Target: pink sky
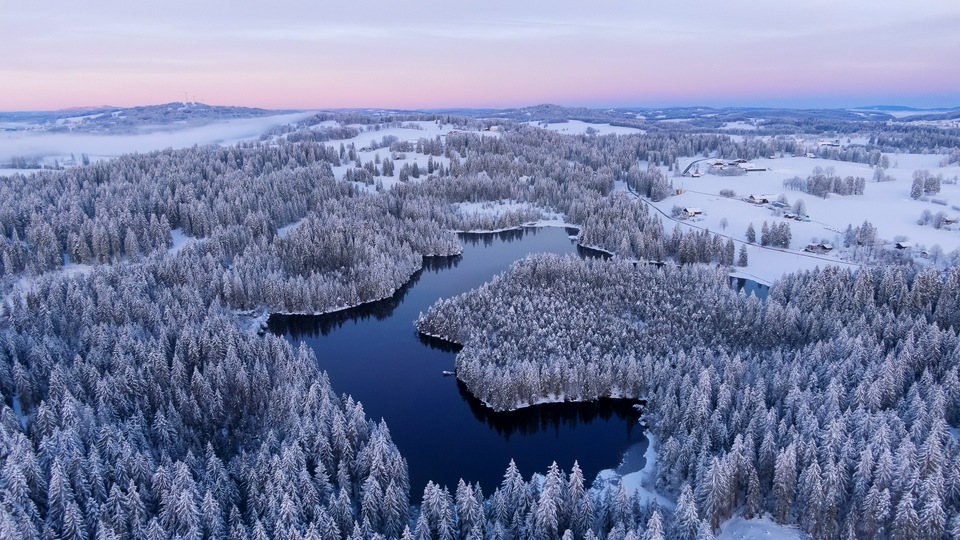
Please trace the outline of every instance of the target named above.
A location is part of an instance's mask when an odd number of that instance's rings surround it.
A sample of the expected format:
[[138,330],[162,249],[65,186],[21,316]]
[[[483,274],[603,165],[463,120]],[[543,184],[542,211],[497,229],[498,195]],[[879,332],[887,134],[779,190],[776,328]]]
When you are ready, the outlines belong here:
[[123,106],[191,100],[214,104],[282,108],[385,107],[397,108],[501,107],[551,103],[592,106],[732,105],[752,106],[851,106],[883,103],[922,106],[960,106],[960,3],[955,0],[762,2],[742,0],[703,2],[689,0],[655,3],[622,0],[596,3],[567,1],[401,2],[382,0],[337,5],[307,0],[281,0],[253,3],[209,1],[124,2],[109,0],[23,2],[0,0],[0,17],[5,52],[0,57],[0,110],[40,110],[105,104]]

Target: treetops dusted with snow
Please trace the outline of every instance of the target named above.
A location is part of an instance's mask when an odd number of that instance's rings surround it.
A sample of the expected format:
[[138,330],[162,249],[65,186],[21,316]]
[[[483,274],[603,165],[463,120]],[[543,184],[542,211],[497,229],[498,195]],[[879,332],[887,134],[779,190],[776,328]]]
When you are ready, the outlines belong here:
[[[4,404],[0,424],[4,439],[3,508],[0,512],[0,536],[8,538],[55,534],[63,538],[168,536],[201,537],[257,537],[261,530],[275,537],[301,536],[310,528],[329,531],[348,530],[365,517],[359,507],[364,494],[374,493],[397,502],[377,513],[376,530],[390,530],[405,522],[408,489],[405,462],[391,442],[385,425],[367,421],[360,404],[334,393],[309,349],[293,350],[282,338],[240,332],[232,315],[215,305],[206,305],[196,292],[178,286],[171,260],[153,267],[106,268],[85,276],[41,280],[3,330],[5,365],[0,381],[3,395],[13,397],[28,417],[20,421]],[[40,313],[28,311],[28,305],[44,306]]]
[[[283,311],[319,311],[379,297],[395,288],[415,269],[415,256],[456,253],[456,239],[445,229],[468,230],[513,228],[550,212],[564,213],[569,221],[583,224],[583,243],[631,258],[659,260],[679,254],[681,235],[665,239],[658,219],[647,215],[646,209],[612,190],[618,174],[634,176],[637,149],[612,139],[577,141],[525,127],[521,132],[493,138],[458,132],[422,144],[431,152],[449,155],[449,165],[417,182],[401,184],[385,192],[362,197],[356,183],[332,181],[330,168],[341,163],[336,149],[314,142],[248,143],[228,148],[201,147],[131,156],[61,172],[9,177],[0,187],[10,204],[0,210],[0,277],[9,285],[24,273],[37,274],[58,269],[65,259],[82,265],[134,260],[170,246],[172,229],[205,240],[193,248],[224,263],[227,271],[215,276],[211,265],[184,273],[204,283],[230,283],[220,295],[237,308],[264,306]],[[321,266],[310,272],[306,250],[330,250],[329,241],[291,232],[296,241],[279,241],[275,232],[309,216],[313,236],[325,228],[348,230],[359,239],[378,234],[380,239],[353,243],[373,250],[363,256],[372,263],[375,253],[388,253],[401,269],[398,273],[384,267],[373,275],[334,275]],[[456,203],[512,200],[525,210],[492,216],[457,211]],[[730,262],[716,244],[688,253],[688,260]],[[358,284],[359,292],[349,290],[353,280],[376,280],[377,284]],[[638,177],[664,178],[655,168]],[[191,257],[182,264],[195,266],[201,257]],[[383,219],[396,221],[384,227]]]
[[[721,135],[661,129],[625,136],[566,136],[502,120],[497,134],[475,133],[490,122],[444,116],[350,116],[323,116],[233,147],[199,147],[131,155],[74,169],[0,178],[0,396],[0,536],[31,538],[297,538],[639,538],[703,536],[737,509],[750,516],[766,510],[782,521],[799,523],[817,537],[870,536],[879,531],[938,535],[955,526],[960,488],[957,442],[948,429],[958,424],[957,338],[960,289],[957,272],[892,268],[848,273],[831,270],[785,278],[764,303],[731,293],[719,265],[733,265],[736,244],[706,231],[665,230],[661,219],[617,185],[654,198],[669,195],[670,182],[658,167],[684,156],[710,154],[748,159],[801,149],[794,138],[736,139]],[[533,257],[485,288],[434,307],[420,323],[423,330],[465,343],[457,374],[486,402],[503,409],[541,401],[616,395],[648,398],[661,461],[659,489],[678,496],[678,513],[645,504],[621,487],[590,491],[575,463],[567,474],[558,465],[527,481],[511,466],[500,486],[425,486],[420,509],[410,507],[406,465],[384,423],[367,420],[360,404],[332,389],[310,353],[274,337],[244,333],[234,310],[322,312],[388,296],[420,268],[424,256],[459,253],[455,230],[503,229],[556,213],[581,226],[580,243],[615,253],[618,262]],[[843,149],[842,158],[872,163],[897,138],[881,134],[871,144]],[[931,149],[954,140],[925,130],[891,128],[911,145]],[[393,140],[387,131],[409,122],[447,125],[412,141]],[[464,211],[488,205],[515,209],[508,212]],[[850,232],[854,240],[871,234],[866,224]],[[669,261],[662,268],[627,261]],[[192,240],[172,250],[174,235]],[[397,179],[385,182],[388,158]]]
[[[471,391],[495,409],[510,409],[540,402],[618,396],[646,399],[650,428],[660,442],[658,487],[681,495],[676,526],[690,534],[694,526],[687,513],[705,520],[714,528],[738,510],[749,518],[769,511],[780,523],[798,523],[815,537],[834,538],[851,535],[869,537],[891,529],[911,537],[940,538],[960,517],[960,442],[948,429],[960,423],[960,346],[955,329],[960,327],[960,270],[952,267],[944,277],[932,267],[920,272],[900,267],[853,273],[832,269],[789,276],[774,286],[765,302],[734,293],[723,273],[698,266],[658,266],[531,255],[481,289],[434,305],[417,323],[421,330],[465,345],[457,359],[457,375]],[[687,485],[693,489],[695,510],[683,496]]]
[[797,190],[824,198],[833,193],[840,195],[863,195],[866,183],[865,178],[849,176],[842,178],[836,175],[831,167],[824,169],[815,166],[813,174],[804,179],[795,177],[784,180],[783,184],[785,188]]
[[[663,249],[662,229],[639,210],[621,213],[605,209],[634,207],[621,195],[612,196],[613,174],[538,151],[536,136],[509,143],[466,134],[449,137],[441,151],[449,155],[450,167],[381,193],[365,193],[354,183],[334,180],[330,168],[341,159],[335,149],[312,141],[247,143],[228,148],[202,147],[134,155],[71,170],[5,178],[0,184],[6,204],[0,212],[3,292],[0,380],[3,456],[0,528],[3,537],[200,537],[399,536],[407,525],[409,487],[405,463],[391,442],[385,425],[368,422],[359,404],[334,395],[309,352],[292,350],[282,340],[244,334],[230,308],[315,312],[385,297],[407,280],[427,255],[457,253],[461,248],[450,228],[475,228],[483,217],[458,213],[453,203],[512,200],[561,211],[580,221],[596,220],[590,241],[604,247],[634,237],[627,254]],[[596,524],[592,513],[583,511],[583,519],[598,536],[613,528],[636,530],[640,522],[608,521]],[[531,214],[500,215],[482,226],[515,226]],[[86,273],[59,272],[67,260],[91,266]],[[169,254],[174,231],[194,240]],[[525,523],[503,523],[500,528],[526,535]],[[512,146],[526,156],[519,162],[509,157]],[[473,529],[481,518],[460,516]],[[484,523],[490,522],[489,504],[484,505]],[[642,223],[643,234],[625,233]]]
[[[750,319],[737,308],[710,310],[713,305],[725,306],[740,299],[728,290],[725,274],[699,265],[660,268],[656,266],[596,261],[580,262],[575,259],[550,256],[534,256],[514,266],[510,273],[475,291],[437,304],[417,322],[420,331],[466,345],[458,355],[457,374],[475,395],[497,410],[513,409],[541,401],[564,400],[583,401],[608,396],[637,396],[642,375],[637,364],[642,353],[667,354],[673,347],[674,332],[689,331],[692,341],[700,331],[712,335],[724,328],[739,328],[742,324],[711,319],[725,313]],[[529,346],[518,343],[514,336],[525,336]]]

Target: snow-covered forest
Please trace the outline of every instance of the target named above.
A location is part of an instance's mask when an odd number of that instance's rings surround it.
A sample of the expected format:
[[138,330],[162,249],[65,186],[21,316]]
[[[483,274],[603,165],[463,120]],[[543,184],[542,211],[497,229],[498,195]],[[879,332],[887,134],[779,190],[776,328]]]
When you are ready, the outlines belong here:
[[[0,538],[684,538],[707,537],[736,510],[749,517],[766,511],[819,537],[960,535],[960,462],[955,427],[960,419],[957,335],[960,294],[957,271],[901,267],[787,276],[763,303],[731,293],[724,269],[734,264],[735,243],[712,232],[670,228],[633,194],[659,200],[675,189],[661,166],[673,168],[679,156],[755,157],[804,151],[792,136],[746,139],[682,128],[616,136],[564,135],[519,123],[447,116],[325,115],[232,147],[202,146],[129,155],[64,170],[0,177],[0,432]],[[581,227],[579,242],[615,254],[612,262],[534,257],[484,289],[438,305],[419,322],[421,330],[464,344],[456,372],[475,395],[498,410],[544,401],[617,395],[647,399],[651,429],[659,441],[658,490],[676,502],[676,509],[646,504],[625,488],[592,490],[575,463],[568,473],[556,466],[527,481],[511,465],[500,486],[414,486],[384,423],[368,420],[361,405],[331,386],[309,350],[249,329],[248,313],[319,313],[388,297],[423,266],[423,256],[456,254],[462,249],[454,231],[507,229],[558,214]],[[938,130],[894,127],[833,158],[879,165],[889,147],[932,152],[959,145]],[[388,139],[377,131],[415,121],[458,128],[413,142]],[[509,210],[480,212],[486,203]],[[341,142],[356,137],[376,144]]]
[[494,409],[509,409],[543,401],[588,400],[609,396],[645,399],[652,431],[661,442],[658,487],[677,496],[691,490],[697,507],[688,511],[716,527],[739,509],[748,518],[770,511],[780,522],[801,524],[814,537],[874,536],[884,531],[901,538],[940,538],[960,517],[960,444],[951,429],[960,419],[960,346],[954,328],[960,327],[960,270],[953,267],[945,277],[932,268],[918,273],[900,268],[853,273],[833,270],[792,275],[775,285],[766,301],[740,295],[726,286],[726,273],[701,266],[674,267],[533,255],[481,289],[437,304],[417,322],[421,331],[465,345],[457,358],[457,376]]

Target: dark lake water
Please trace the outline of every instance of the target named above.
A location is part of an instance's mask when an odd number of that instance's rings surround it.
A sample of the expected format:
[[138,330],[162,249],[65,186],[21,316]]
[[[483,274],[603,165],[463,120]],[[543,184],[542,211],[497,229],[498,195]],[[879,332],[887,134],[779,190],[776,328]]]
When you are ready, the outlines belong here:
[[758,299],[763,300],[769,295],[770,286],[758,283],[758,282],[745,278],[731,277],[731,286],[738,291],[744,291],[746,295],[754,294]]
[[396,444],[409,463],[412,502],[417,503],[428,479],[454,489],[459,479],[480,484],[486,495],[499,485],[509,461],[513,459],[526,478],[536,472],[544,472],[554,460],[567,472],[577,460],[589,483],[601,469],[616,468],[628,447],[642,453],[646,440],[631,401],[606,399],[595,403],[543,405],[506,413],[494,413],[471,396],[455,377],[443,376],[441,371],[454,369],[456,347],[419,335],[413,322],[438,299],[451,297],[481,286],[527,254],[542,252],[598,256],[576,246],[569,236],[577,230],[558,228],[539,228],[480,235],[463,234],[464,251],[460,257],[426,259],[424,269],[390,299],[323,316],[272,316],[268,324],[271,331],[296,343],[304,340],[314,351],[336,392],[349,394],[362,403],[369,418],[385,420]]

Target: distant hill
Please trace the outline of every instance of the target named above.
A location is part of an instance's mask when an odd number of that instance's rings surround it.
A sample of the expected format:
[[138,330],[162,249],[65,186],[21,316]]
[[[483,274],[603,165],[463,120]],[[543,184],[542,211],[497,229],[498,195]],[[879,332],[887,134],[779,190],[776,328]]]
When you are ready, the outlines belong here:
[[909,122],[914,121],[932,121],[953,120],[960,119],[960,108],[957,109],[943,110],[936,112],[929,112],[929,113],[913,115],[901,118],[901,121]]
[[872,105],[874,106],[855,107],[854,110],[871,110],[897,112],[908,112],[927,113],[948,111],[960,109],[960,107],[944,108],[918,108],[906,106],[892,105]]

